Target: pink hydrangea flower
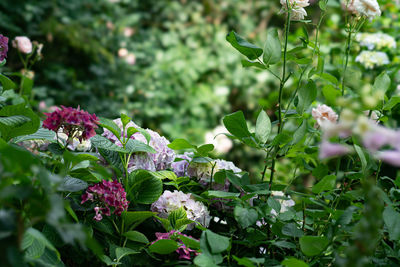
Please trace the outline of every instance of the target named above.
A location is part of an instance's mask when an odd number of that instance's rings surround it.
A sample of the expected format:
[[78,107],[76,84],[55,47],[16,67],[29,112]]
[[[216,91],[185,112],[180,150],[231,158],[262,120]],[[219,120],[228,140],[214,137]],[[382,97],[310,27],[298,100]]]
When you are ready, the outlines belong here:
[[336,123],[338,118],[338,115],[334,112],[332,108],[324,104],[322,105],[318,105],[317,108],[313,108],[312,111],[312,115],[315,120],[316,120],[318,125],[321,126],[325,123],[327,122]]
[[24,36],[16,36],[12,43],[13,47],[18,49],[21,53],[28,54],[32,52],[32,43],[28,37]]
[[8,47],[8,41],[9,41],[8,37],[4,36],[0,34],[0,62],[1,62],[7,57]]
[[109,181],[103,180],[103,181],[94,185],[90,187],[86,190],[85,194],[82,195],[82,199],[81,204],[82,204],[88,201],[95,202],[97,206],[94,208],[95,214],[94,219],[98,221],[102,220],[102,215],[111,216],[111,212],[110,208],[113,208],[113,214],[120,216],[122,212],[128,209],[129,202],[126,198],[126,193],[122,185],[117,181]]
[[164,239],[169,239],[177,241],[179,246],[177,250],[176,251],[179,255],[179,259],[191,260],[191,253],[193,253],[195,257],[199,254],[197,251],[190,248],[185,245],[179,237],[179,235],[194,239],[193,237],[189,236],[186,235],[174,230],[169,231],[171,232],[164,233],[156,232],[155,234],[157,238],[156,240],[152,242],[152,244],[159,240]]
[[48,117],[43,122],[43,127],[52,131],[58,133],[60,129],[72,140],[74,138],[78,138],[80,141],[89,139],[95,135],[95,130],[98,126],[98,119],[95,114],[91,114],[79,108],[75,109],[70,107],[67,108],[62,105],[62,109],[59,109],[51,113],[44,113]]

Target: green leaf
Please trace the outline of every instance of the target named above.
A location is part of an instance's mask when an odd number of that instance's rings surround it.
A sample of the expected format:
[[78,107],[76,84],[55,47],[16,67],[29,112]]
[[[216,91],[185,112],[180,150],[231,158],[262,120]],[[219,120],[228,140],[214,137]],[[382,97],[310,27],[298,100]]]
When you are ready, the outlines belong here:
[[187,214],[184,208],[182,206],[181,208],[171,211],[169,215],[168,214],[168,219],[170,223],[171,227],[177,230],[176,227],[176,222],[180,219],[187,219]]
[[303,236],[303,231],[299,229],[295,223],[289,223],[285,225],[284,225],[282,229],[282,233],[285,235],[292,237],[299,237]]
[[90,139],[92,146],[99,149],[103,149],[113,151],[127,153],[127,151],[122,147],[120,147],[111,142],[110,140],[105,137],[100,135],[96,135]]
[[398,241],[400,238],[400,213],[398,213],[392,206],[388,206],[384,208],[383,216],[384,222],[388,230],[390,239],[394,241]]
[[327,102],[327,104],[332,106],[336,104],[336,100],[341,94],[341,92],[334,87],[334,86],[330,84],[326,84],[322,89],[322,93],[325,98]]
[[25,123],[30,121],[30,118],[27,117],[22,115],[13,115],[15,116],[4,117],[0,117],[0,124],[10,127],[18,127],[24,124]]
[[149,172],[154,176],[162,180],[164,179],[168,179],[173,181],[177,180],[177,177],[175,173],[171,171],[165,170],[161,171],[153,172]]
[[127,132],[127,139],[130,139],[131,136],[136,133],[139,132],[138,129],[137,129],[133,127],[128,127]]
[[100,255],[99,258],[100,260],[108,266],[122,265],[121,264],[123,263],[118,262],[118,263],[111,260],[108,256],[104,255]]
[[115,254],[118,262],[124,257],[128,255],[135,254],[139,253],[139,251],[136,251],[132,249],[125,247],[117,247],[115,250]]
[[234,210],[234,216],[237,222],[244,228],[246,228],[252,225],[256,222],[258,218],[258,214],[256,210],[252,208],[245,208],[240,206],[236,206]]
[[198,240],[191,238],[190,237],[179,234],[178,235],[180,240],[188,247],[196,250],[200,249],[200,244]]
[[127,237],[129,240],[137,242],[146,244],[150,242],[149,241],[145,235],[140,232],[136,231],[130,231],[123,233],[123,236]]
[[44,248],[47,248],[53,251],[57,254],[58,259],[60,258],[60,254],[57,250],[47,238],[39,231],[34,228],[28,228],[24,234],[23,239],[27,239],[26,240],[21,242],[26,246],[29,244],[32,244],[27,247],[22,247],[22,249],[27,249],[28,256],[31,256],[32,258],[36,258],[40,257],[43,253],[44,252]]
[[270,119],[267,114],[264,110],[263,111],[262,109],[257,118],[256,124],[255,135],[258,141],[263,144],[266,143],[271,132],[271,123]]
[[197,154],[201,156],[207,156],[208,153],[214,150],[214,145],[212,144],[207,144],[203,145],[197,148]]
[[[136,128],[138,132],[140,132],[145,138],[147,142],[148,145],[151,139],[151,137],[150,134],[144,129],[139,127],[137,128]],[[154,151],[153,153],[155,153]]]
[[162,195],[163,185],[161,180],[153,176],[150,172],[143,170],[138,170],[131,173],[128,178],[129,182],[128,181],[129,187],[127,194],[131,201],[135,203],[146,204],[151,204],[155,201]]
[[167,239],[163,239],[156,241],[156,242],[149,246],[149,250],[154,253],[161,254],[169,254],[177,250],[179,246],[177,242],[173,240]]
[[304,236],[300,238],[300,248],[304,255],[309,256],[314,256],[318,255],[324,251],[328,245],[329,244],[329,240],[325,237],[319,236]]
[[390,99],[383,107],[384,110],[390,110],[398,104],[400,103],[400,96],[392,96]]
[[278,63],[281,59],[281,55],[282,51],[281,42],[279,38],[277,29],[273,28],[272,28],[267,31],[267,36],[266,41],[264,46],[263,61],[266,65],[272,65]]
[[313,80],[309,80],[307,84],[304,86],[300,87],[298,94],[298,98],[297,111],[301,115],[312,103],[316,98],[317,96],[317,89],[315,84]]
[[58,189],[59,191],[76,192],[86,189],[88,186],[88,184],[84,181],[80,179],[75,178],[68,176],[66,176],[58,187]]
[[223,191],[216,191],[210,190],[205,192],[204,191],[204,196],[205,195],[209,198],[220,198],[233,199],[237,199],[240,195],[240,193],[227,192]]
[[367,162],[364,152],[361,147],[355,144],[353,145],[355,150],[359,157],[361,162],[362,170],[363,173],[366,173],[367,169]]
[[12,80],[5,76],[1,74],[0,75],[0,83],[1,83],[4,90],[4,91],[12,89],[16,89],[17,87],[16,85]]
[[296,131],[294,132],[293,137],[292,144],[296,144],[300,142],[303,139],[307,132],[307,120],[303,120],[302,123]]
[[188,149],[196,148],[197,147],[193,145],[188,142],[187,140],[183,139],[176,139],[168,145],[168,147],[175,150]]
[[122,213],[123,220],[124,218],[125,225],[127,228],[131,226],[133,224],[138,225],[143,222],[147,219],[152,217],[156,214],[155,212],[145,211],[126,211]]
[[262,69],[266,69],[266,66],[257,61],[253,61],[245,60],[245,59],[241,61],[243,67],[254,67]]
[[195,265],[201,267],[218,267],[218,265],[217,265],[212,257],[203,253],[195,257],[194,262]]
[[220,253],[228,249],[230,243],[230,239],[229,238],[215,233],[210,230],[206,230],[205,233],[208,246],[209,245],[211,252],[211,253],[216,254]]
[[232,31],[226,36],[226,40],[237,50],[242,54],[246,56],[248,59],[252,60],[256,59],[262,55],[263,51],[262,49],[246,41],[245,39],[238,35],[233,31]]
[[231,134],[240,139],[251,136],[251,134],[248,129],[246,121],[244,115],[242,111],[237,111],[237,112],[227,115],[223,118],[223,122],[226,128]]
[[156,153],[156,150],[150,146],[149,145],[137,140],[129,139],[127,143],[126,144],[126,151],[129,153],[143,152],[152,153]]
[[131,118],[125,114],[121,113],[121,120],[123,127],[124,128],[125,128],[127,124],[131,121]]
[[99,120],[100,123],[99,124],[100,126],[107,129],[111,132],[119,139],[121,138],[121,130],[115,122],[109,119],[100,117]]
[[314,194],[318,194],[324,191],[329,191],[335,188],[336,182],[336,176],[334,175],[327,175],[329,176],[325,176],[323,179],[313,186],[312,191]]
[[39,128],[37,132],[29,135],[20,136],[13,139],[12,141],[15,143],[17,143],[28,140],[37,140],[37,139],[50,141],[51,142],[55,142],[55,132],[49,130],[44,128]]
[[[285,267],[307,267],[310,266],[303,261],[295,258],[294,258],[287,258],[281,262],[281,265]],[[321,0],[320,4],[322,2]]]
[[375,80],[374,84],[373,86],[374,90],[382,90],[385,92],[389,89],[391,84],[391,80],[389,76],[385,73],[387,72],[382,72]]
[[21,104],[6,106],[0,110],[0,118],[15,116],[17,115],[29,118],[29,122],[28,120],[22,123],[22,117],[18,117],[21,119],[14,118],[13,120],[16,124],[9,122],[6,124],[4,124],[6,119],[3,119],[3,123],[0,123],[0,130],[2,138],[7,141],[14,137],[31,134],[35,133],[39,128],[40,124],[40,118],[29,108],[25,107],[24,103]]
[[268,206],[275,210],[277,214],[279,214],[281,209],[281,205],[279,201],[275,199],[273,198],[275,197],[269,197],[267,201]]

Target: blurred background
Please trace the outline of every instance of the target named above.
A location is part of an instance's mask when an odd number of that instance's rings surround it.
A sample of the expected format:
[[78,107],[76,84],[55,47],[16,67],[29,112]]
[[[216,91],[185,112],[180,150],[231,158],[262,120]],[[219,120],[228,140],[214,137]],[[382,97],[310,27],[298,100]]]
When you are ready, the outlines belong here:
[[[12,39],[16,36],[25,36],[44,44],[43,59],[33,67],[35,108],[44,111],[55,105],[78,106],[92,113],[109,118],[117,118],[121,112],[131,115],[136,124],[158,131],[169,139],[184,138],[195,144],[201,144],[212,141],[213,137],[221,131],[221,120],[223,116],[237,110],[243,110],[247,120],[255,123],[258,112],[264,108],[274,120],[278,95],[278,81],[267,72],[254,69],[244,69],[239,61],[243,58],[224,40],[226,35],[231,29],[262,48],[267,27],[276,27],[282,32],[285,16],[279,15],[280,5],[278,0],[103,0],[1,0],[0,5],[0,32]],[[339,1],[329,1],[329,10],[324,22],[330,27],[321,29],[322,50],[331,56],[330,61],[325,63],[326,69],[339,78],[337,70],[341,65],[345,34],[341,29],[343,23]],[[240,168],[261,172],[264,156],[253,150],[227,144],[220,152],[226,159],[234,161]],[[378,28],[392,34],[398,39],[399,27],[398,8],[393,1],[379,1],[384,10],[384,16],[370,24],[368,29]],[[293,23],[290,43],[299,45],[307,33],[313,41],[316,28],[311,24],[318,22],[320,11],[315,0],[307,10],[311,23],[304,28],[301,23]],[[6,66],[10,72],[21,70],[22,66],[15,49],[10,49]],[[293,75],[284,96],[288,98],[295,87],[297,76]],[[249,160],[239,162],[244,157]],[[392,54],[390,59],[397,60]],[[275,71],[279,73],[279,65]]]

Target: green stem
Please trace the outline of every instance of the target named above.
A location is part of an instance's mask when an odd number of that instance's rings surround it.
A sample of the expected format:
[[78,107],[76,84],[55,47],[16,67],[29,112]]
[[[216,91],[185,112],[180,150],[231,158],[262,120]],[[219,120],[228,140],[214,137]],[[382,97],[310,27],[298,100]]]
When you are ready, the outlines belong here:
[[348,34],[346,44],[345,58],[345,62],[343,67],[342,76],[342,80],[341,85],[342,89],[341,93],[343,97],[344,96],[345,84],[345,74],[347,69],[350,52],[351,46],[352,28],[350,23],[350,26],[348,30]]

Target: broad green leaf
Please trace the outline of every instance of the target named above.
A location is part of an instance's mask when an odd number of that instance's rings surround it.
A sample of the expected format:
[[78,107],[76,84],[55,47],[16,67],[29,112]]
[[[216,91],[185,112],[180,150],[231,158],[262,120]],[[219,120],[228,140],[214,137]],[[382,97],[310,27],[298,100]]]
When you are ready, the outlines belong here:
[[196,250],[200,249],[200,245],[199,241],[193,238],[179,234],[178,235],[179,239],[188,247]]
[[127,143],[126,144],[126,151],[129,153],[143,152],[152,153],[156,153],[156,150],[147,144],[144,143],[138,140],[129,139]]
[[[287,258],[281,262],[281,265],[285,267],[307,267],[310,266],[303,261],[295,258],[294,258]],[[322,2],[321,0],[320,4]]]
[[230,239],[229,238],[215,233],[210,230],[206,230],[205,233],[207,241],[208,246],[209,245],[211,252],[211,253],[216,254],[220,253],[228,249],[230,243]]
[[88,186],[88,184],[84,181],[80,179],[75,178],[68,176],[66,176],[63,180],[61,184],[58,186],[58,190],[60,191],[75,192],[81,191],[87,188]]
[[266,143],[271,132],[271,123],[270,119],[267,114],[264,110],[261,110],[261,111],[258,116],[256,123],[255,135],[258,141],[259,140],[262,144]]
[[256,210],[253,208],[245,208],[240,206],[236,206],[234,210],[234,216],[237,222],[244,228],[246,228],[252,225],[256,222],[258,218],[258,214]]
[[140,232],[136,231],[130,231],[123,233],[123,236],[127,237],[129,240],[137,242],[146,244],[150,242],[149,241],[145,235]]
[[248,59],[252,60],[256,59],[262,55],[263,51],[262,49],[248,42],[243,38],[237,34],[233,31],[232,31],[226,36],[226,40],[237,50],[242,54],[246,56]]
[[326,84],[322,89],[322,93],[326,100],[328,105],[333,106],[331,105],[335,105],[336,101],[336,100],[341,94],[341,92],[334,87],[334,86],[330,84]]
[[392,96],[390,99],[383,107],[384,110],[390,110],[398,104],[400,103],[400,96]]
[[297,227],[296,223],[288,223],[283,226],[282,231],[283,234],[292,237],[299,237],[303,236],[303,231]]
[[175,150],[188,149],[192,149],[197,147],[193,145],[188,142],[187,140],[183,139],[176,139],[167,146],[170,148]]
[[182,206],[181,208],[171,211],[168,216],[168,219],[172,228],[176,229],[176,224],[177,220],[182,219],[187,219],[187,214],[184,208]]
[[253,61],[245,60],[245,59],[241,61],[243,67],[254,67],[262,69],[266,69],[266,66],[257,61]]
[[203,145],[197,148],[197,154],[201,156],[207,156],[208,153],[214,150],[214,145],[212,144],[207,144]]
[[12,80],[5,76],[1,74],[0,75],[0,83],[1,83],[4,90],[4,91],[12,89],[16,89],[17,87],[16,85]]
[[175,173],[171,171],[165,170],[161,171],[153,172],[149,172],[154,176],[162,180],[164,179],[168,179],[173,181],[177,180],[177,177]]
[[313,80],[309,80],[307,84],[304,86],[300,87],[298,94],[298,98],[297,111],[301,115],[312,103],[316,98],[317,96],[317,89],[315,84]]
[[108,266],[122,265],[121,264],[123,263],[118,262],[118,263],[111,260],[108,256],[104,255],[100,255],[99,258],[100,260]]
[[99,120],[100,123],[98,124],[102,127],[105,128],[111,132],[119,139],[121,138],[121,130],[115,122],[109,119],[100,117]]
[[140,253],[139,251],[136,251],[130,248],[124,247],[117,247],[115,250],[115,254],[118,262],[124,257],[128,255]]
[[103,149],[113,151],[127,153],[127,151],[122,147],[117,146],[108,139],[107,138],[100,135],[96,135],[90,139],[92,146],[99,149]]
[[215,262],[213,258],[209,255],[203,253],[195,257],[194,262],[195,265],[201,267],[218,267],[218,266]]
[[267,202],[268,206],[275,210],[277,214],[278,213],[279,214],[281,209],[281,205],[279,201],[275,199],[272,196],[268,198]]
[[[58,258],[60,258],[60,255],[56,248],[53,245],[41,232],[34,228],[28,228],[25,232],[23,238],[24,239],[28,239],[29,241],[22,241],[22,242],[25,246],[30,243],[32,244],[31,245],[27,247],[23,247],[22,249],[27,249],[27,253],[30,254],[35,254],[34,257],[40,257],[42,253],[43,255],[44,249],[45,247],[55,252],[56,253]],[[29,240],[33,240],[32,243]]]
[[385,92],[389,89],[391,84],[391,80],[389,76],[388,76],[386,72],[382,72],[375,80],[375,81],[373,86],[374,90],[381,90]]
[[15,116],[4,117],[0,117],[0,124],[10,127],[18,127],[31,120],[31,119],[25,116],[21,115],[13,115]]
[[329,191],[335,188],[336,182],[336,176],[334,175],[327,175],[329,176],[325,176],[323,179],[313,186],[312,191],[314,194],[318,194],[324,191]]
[[233,255],[233,259],[235,259],[240,266],[250,267],[263,266],[262,264],[266,261],[265,260],[264,258],[252,258],[246,257],[240,258]]
[[15,143],[17,143],[28,140],[37,140],[37,139],[50,141],[51,142],[55,142],[55,132],[49,130],[44,128],[39,128],[37,132],[29,135],[20,136],[13,139],[12,141]]
[[147,219],[153,217],[156,213],[148,211],[126,211],[122,213],[122,217],[123,217],[125,224],[126,227],[130,227],[133,224],[138,225],[143,222]]
[[133,127],[128,127],[127,132],[127,137],[125,138],[130,139],[132,135],[140,131],[137,131],[139,130]]
[[227,192],[223,191],[216,191],[211,190],[204,192],[202,195],[204,194],[205,195],[209,198],[220,198],[233,199],[237,199],[240,195],[240,193]]
[[303,120],[302,123],[296,131],[294,132],[293,137],[292,144],[296,144],[300,142],[303,139],[307,132],[307,120]]
[[149,246],[149,250],[154,253],[161,254],[169,254],[175,251],[179,246],[177,242],[173,240],[167,239],[163,239],[156,241],[156,242]]
[[131,201],[135,203],[146,204],[151,204],[157,200],[161,196],[163,188],[162,180],[158,178],[153,176],[150,172],[143,170],[138,170],[133,172],[129,176],[129,186],[127,192],[128,197]]
[[384,208],[383,216],[384,222],[388,230],[389,235],[390,239],[394,241],[398,241],[400,238],[400,213],[395,210],[392,206],[388,206]]
[[363,173],[366,173],[367,169],[367,162],[364,152],[361,147],[355,144],[353,145],[355,150],[359,157],[361,162],[362,170]]
[[131,121],[131,118],[125,114],[123,113],[121,113],[121,121],[124,128],[125,128],[127,124]]
[[279,38],[277,29],[273,28],[272,28],[267,31],[267,36],[266,41],[264,46],[263,61],[266,65],[272,65],[278,63],[281,59],[281,55],[282,51],[281,42]]
[[244,115],[242,111],[237,111],[237,112],[227,115],[223,118],[223,122],[226,128],[231,134],[240,139],[251,136],[251,134],[248,129],[246,121]]
[[329,244],[329,240],[325,237],[319,236],[302,236],[300,239],[300,248],[304,255],[309,256],[314,256],[318,255],[324,251],[328,245]]

